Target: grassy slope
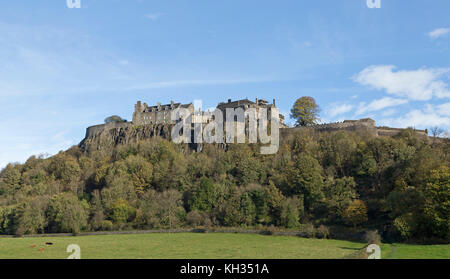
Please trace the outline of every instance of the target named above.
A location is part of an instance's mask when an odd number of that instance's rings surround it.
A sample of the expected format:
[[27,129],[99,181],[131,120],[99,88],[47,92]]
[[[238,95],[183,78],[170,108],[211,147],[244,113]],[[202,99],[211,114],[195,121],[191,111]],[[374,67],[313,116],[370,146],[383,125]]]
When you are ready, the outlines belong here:
[[[237,234],[215,233],[202,234],[190,233],[180,233],[178,234],[112,235],[72,237],[36,238],[0,238],[0,258],[23,258],[46,259],[50,258],[63,259],[67,257],[66,248],[69,244],[78,244],[81,248],[81,257],[85,259],[90,258],[220,258],[273,258],[278,259],[299,258],[341,258],[363,248],[365,244],[346,241],[313,239],[307,239],[285,236],[268,236],[249,234]],[[382,258],[390,256],[396,258],[401,257],[405,258],[412,257],[418,258],[422,257],[429,258],[435,257],[450,258],[450,245],[439,246],[401,245],[395,245],[396,249],[391,249],[390,245],[384,244],[382,248]],[[44,242],[53,242],[53,246],[46,246]],[[44,248],[43,252],[38,250]],[[32,248],[32,244],[37,246]]]
[[392,247],[392,251],[388,258],[397,259],[450,259],[450,245],[419,245],[397,244],[393,244]]

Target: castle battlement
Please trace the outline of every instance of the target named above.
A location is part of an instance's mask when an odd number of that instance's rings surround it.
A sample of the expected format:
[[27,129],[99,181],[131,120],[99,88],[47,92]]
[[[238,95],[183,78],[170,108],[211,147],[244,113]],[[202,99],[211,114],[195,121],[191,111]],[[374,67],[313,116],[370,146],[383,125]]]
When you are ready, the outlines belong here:
[[329,130],[336,129],[344,129],[352,127],[366,127],[372,129],[376,128],[376,124],[374,120],[369,118],[363,118],[365,119],[353,120],[344,120],[343,122],[327,123],[319,124],[311,126],[312,128],[321,130],[322,129],[331,129]]
[[175,110],[180,108],[184,108],[194,112],[194,107],[192,103],[188,104],[174,103],[172,100],[170,104],[160,105],[162,104],[158,102],[156,106],[149,106],[145,103],[143,104],[139,100],[136,105],[134,110],[132,122],[137,125],[160,124],[175,124],[171,119],[171,112]]

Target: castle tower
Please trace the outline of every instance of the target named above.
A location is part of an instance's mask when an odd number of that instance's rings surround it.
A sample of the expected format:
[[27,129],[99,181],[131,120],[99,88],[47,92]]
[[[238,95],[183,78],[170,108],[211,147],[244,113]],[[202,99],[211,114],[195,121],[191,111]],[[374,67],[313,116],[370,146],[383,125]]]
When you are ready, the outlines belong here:
[[143,113],[145,109],[145,105],[142,105],[141,101],[138,101],[136,105],[135,104],[135,109],[133,115],[132,122],[135,123],[139,123],[142,119],[142,113]]

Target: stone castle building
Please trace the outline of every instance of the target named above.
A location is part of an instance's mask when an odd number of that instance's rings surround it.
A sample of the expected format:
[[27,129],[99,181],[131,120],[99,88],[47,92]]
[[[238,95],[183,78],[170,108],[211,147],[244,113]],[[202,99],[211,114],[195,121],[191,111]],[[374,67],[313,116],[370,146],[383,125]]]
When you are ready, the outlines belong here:
[[145,103],[143,104],[139,100],[135,106],[135,109],[133,115],[132,122],[137,125],[162,124],[174,124],[171,120],[171,112],[176,109],[181,108],[185,108],[194,113],[194,107],[192,103],[188,104],[174,103],[172,100],[170,104],[160,105],[162,104],[158,102],[157,106],[149,106]]
[[[228,99],[228,102],[222,102],[218,104],[217,109],[221,110],[224,116],[224,121],[226,121],[225,117],[227,108],[237,109],[238,108],[242,108],[244,111],[248,109],[252,108],[256,109],[257,114],[259,110],[261,108],[266,108],[267,110],[267,117],[269,121],[271,117],[271,110],[272,108],[276,108],[276,103],[275,99],[273,99],[273,103],[269,105],[269,102],[265,100],[256,98],[255,102],[251,101],[247,98],[241,100],[233,101],[230,99]],[[281,114],[279,114],[279,123],[281,128],[282,128],[286,127],[284,123],[284,116]]]
[[[192,113],[196,112],[192,103],[188,104],[174,103],[172,100],[170,104],[161,105],[159,102],[156,106],[149,106],[145,103],[138,101],[133,114],[132,123],[136,125],[165,124],[175,124],[171,119],[171,112],[179,108],[183,108],[187,109]],[[229,98],[227,103],[223,102],[218,104],[217,109],[221,110],[224,117],[224,121],[226,121],[226,109],[230,108],[234,109],[241,108],[245,111],[250,108],[255,108],[257,112],[261,108],[266,108],[267,110],[268,119],[270,119],[271,111],[272,108],[276,108],[275,99],[271,105],[265,100],[256,98],[255,102],[251,101],[247,98],[241,100],[233,101]],[[284,116],[279,113],[280,127],[285,127],[284,122]],[[205,123],[208,121],[203,121],[201,122]]]

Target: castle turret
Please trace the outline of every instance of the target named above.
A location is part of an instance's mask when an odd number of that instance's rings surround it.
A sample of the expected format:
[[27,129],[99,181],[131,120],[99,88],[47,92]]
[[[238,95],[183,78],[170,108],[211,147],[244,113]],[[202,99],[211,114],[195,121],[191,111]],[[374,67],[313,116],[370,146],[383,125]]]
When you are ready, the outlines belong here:
[[133,117],[132,122],[137,123],[140,121],[142,113],[143,113],[145,109],[145,105],[142,105],[141,101],[138,101],[136,105],[135,106],[135,110],[133,114]]

